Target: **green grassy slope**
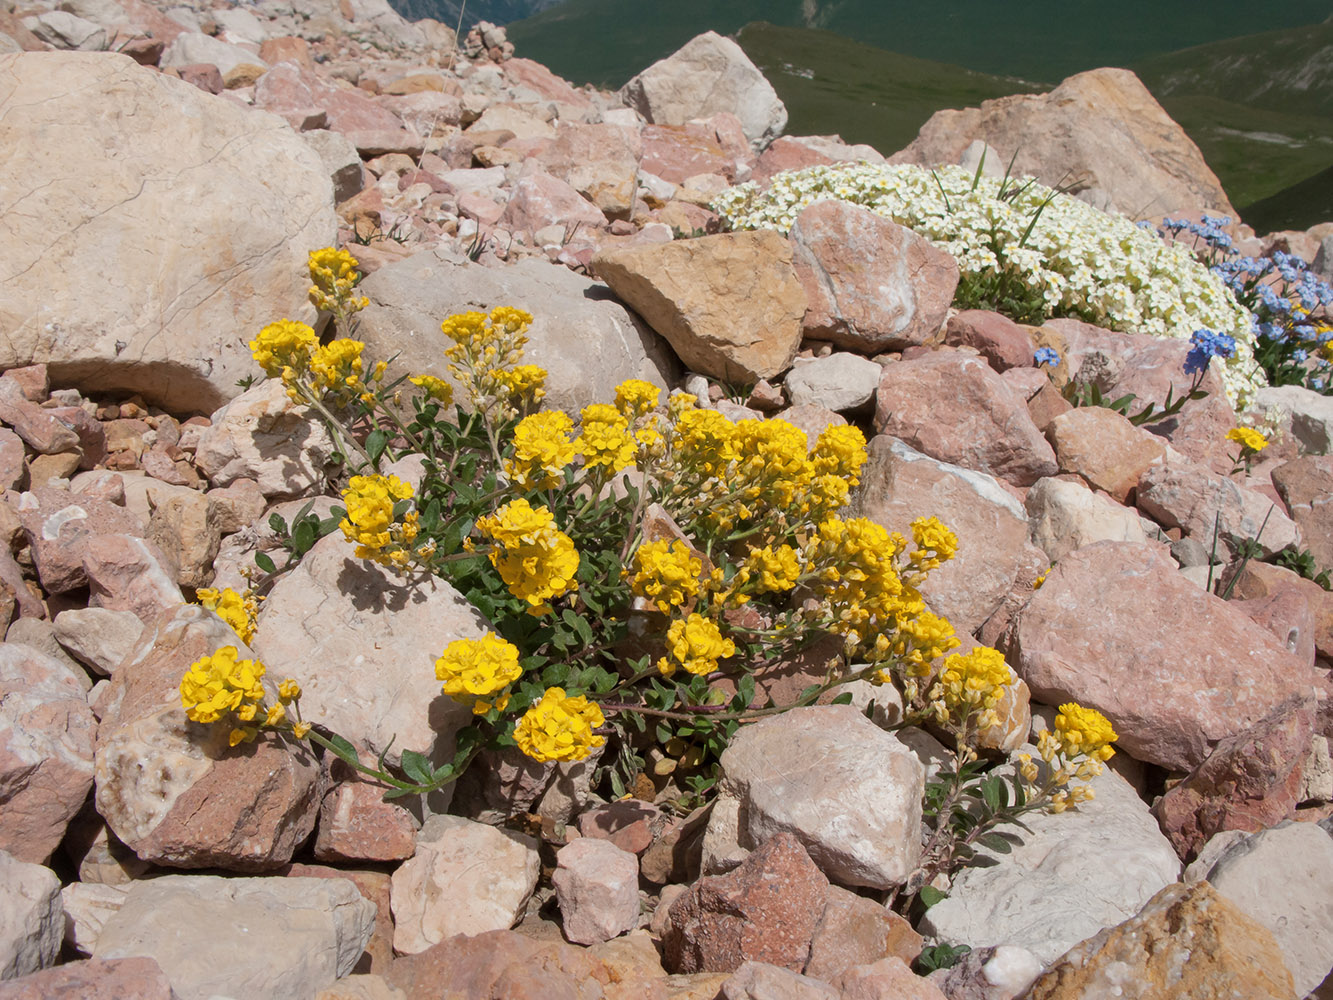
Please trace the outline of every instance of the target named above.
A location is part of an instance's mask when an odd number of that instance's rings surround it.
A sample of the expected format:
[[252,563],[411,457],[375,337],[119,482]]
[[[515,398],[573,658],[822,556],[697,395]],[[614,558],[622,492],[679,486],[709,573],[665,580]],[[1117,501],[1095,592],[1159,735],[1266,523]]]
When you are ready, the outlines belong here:
[[1242,218],[1260,232],[1308,228],[1316,222],[1333,221],[1333,166],[1260,201],[1239,208]]
[[644,0],[569,0],[508,27],[520,54],[533,58],[573,81],[614,87],[706,29],[729,35],[750,21],[828,30],[863,43],[920,58],[962,65],[985,73],[1050,81],[1099,65],[1126,65],[1186,47],[1263,30],[1291,28],[1324,20],[1331,14],[1328,0],[1290,0],[1280,5],[1257,5],[1247,0],[1120,0],[1112,5],[1099,0],[953,0],[927,4],[894,0]]
[[961,67],[904,56],[851,41],[829,32],[756,23],[745,26],[737,35],[738,42],[771,83],[790,113],[790,134],[838,134],[851,143],[868,143],[888,155],[910,143],[926,120],[939,109],[974,106],[984,100],[1035,89],[1021,81],[974,72]]

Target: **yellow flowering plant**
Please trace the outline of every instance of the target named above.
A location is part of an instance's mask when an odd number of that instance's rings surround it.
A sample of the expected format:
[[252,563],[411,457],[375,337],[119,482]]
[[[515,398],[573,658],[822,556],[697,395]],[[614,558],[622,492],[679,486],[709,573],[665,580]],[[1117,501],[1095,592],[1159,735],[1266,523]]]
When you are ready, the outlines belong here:
[[[959,644],[949,623],[927,609],[921,587],[958,550],[958,537],[935,517],[920,517],[904,535],[846,511],[867,459],[865,435],[853,425],[830,427],[813,437],[782,419],[733,419],[639,378],[623,381],[610,401],[589,403],[576,414],[544,409],[546,372],[524,358],[532,315],[509,305],[449,316],[440,325],[446,342],[439,370],[394,377],[353,336],[361,308],[356,260],[344,250],[311,254],[312,302],[335,319],[336,336],[322,344],[311,327],[285,320],[264,328],[250,345],[258,367],[328,424],[339,446],[341,504],[323,519],[303,509],[291,526],[272,524],[295,561],[323,535],[341,531],[352,554],[403,576],[442,576],[491,624],[484,636],[445,642],[433,666],[443,694],[469,709],[472,722],[456,735],[457,755],[442,766],[407,748],[397,769],[363,765],[350,742],[300,714],[295,680],[275,700],[262,688],[263,664],[214,657],[182,679],[182,703],[197,723],[228,721],[247,740],[263,729],[312,741],[385,784],[388,796],[425,793],[455,779],[483,751],[513,747],[540,763],[600,758],[593,777],[615,796],[653,780],[660,800],[685,809],[707,797],[728,740],[744,722],[819,701],[850,701],[839,689],[857,680],[896,687],[904,695],[905,724],[930,725],[953,736],[964,768],[991,765],[976,754],[1012,673],[993,649],[936,663]],[[763,676],[829,636],[838,641],[810,686],[781,704],[762,692]],[[268,555],[255,557],[267,577],[245,595],[199,593],[247,641],[254,634],[257,599],[279,569]],[[982,772],[958,770],[958,786],[941,801],[967,798]],[[412,456],[424,472],[410,484],[384,466]],[[1069,742],[1060,744],[1063,762],[1077,757]]]

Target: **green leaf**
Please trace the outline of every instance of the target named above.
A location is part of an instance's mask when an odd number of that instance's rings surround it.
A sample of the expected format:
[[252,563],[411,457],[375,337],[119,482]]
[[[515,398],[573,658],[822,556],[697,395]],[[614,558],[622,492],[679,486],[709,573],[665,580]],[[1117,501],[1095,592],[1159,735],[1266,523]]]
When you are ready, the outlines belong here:
[[297,555],[303,555],[312,547],[317,539],[315,526],[309,519],[298,522],[292,536],[292,550]]
[[393,788],[386,792],[383,797],[384,802],[406,797],[411,795],[420,794],[414,789],[405,789]]
[[359,758],[355,747],[345,738],[335,733],[330,733],[326,738],[330,744],[333,752],[344,761],[351,764],[360,764]]
[[275,564],[271,557],[265,552],[256,552],[254,556],[254,560],[257,566],[264,572],[270,574],[276,573],[277,569]]
[[1007,795],[1004,791],[1004,787],[998,778],[992,776],[984,780],[981,786],[981,792],[984,801],[991,813],[998,812],[1003,804],[1007,804]]
[[408,775],[410,779],[420,784],[428,784],[432,781],[433,767],[430,761],[424,754],[409,750],[403,750],[401,754],[401,768]]
[[852,703],[853,696],[852,692],[847,691],[838,695],[831,699],[830,704],[835,705],[844,705]]
[[948,897],[947,893],[931,885],[925,885],[921,889],[918,895],[923,905],[928,909]]
[[286,537],[288,532],[286,520],[278,513],[271,514],[268,522],[271,529],[280,537]]
[[381,428],[376,428],[367,436],[365,447],[372,463],[378,467],[378,461],[383,454],[390,440],[389,434]]
[[999,854],[1007,854],[1011,853],[1013,845],[1005,835],[998,833],[988,833],[978,838],[978,843]]
[[747,673],[742,675],[737,685],[738,693],[744,706],[748,706],[753,703],[754,699],[756,686],[754,675]]

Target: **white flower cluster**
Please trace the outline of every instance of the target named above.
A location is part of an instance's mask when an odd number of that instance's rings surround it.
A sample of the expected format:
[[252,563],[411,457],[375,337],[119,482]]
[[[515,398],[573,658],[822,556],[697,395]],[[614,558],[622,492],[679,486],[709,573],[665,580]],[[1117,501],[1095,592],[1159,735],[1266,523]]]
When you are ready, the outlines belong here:
[[1189,340],[1196,329],[1206,328],[1232,336],[1238,345],[1234,355],[1224,363],[1222,374],[1230,402],[1241,408],[1266,381],[1254,360],[1250,313],[1238,303],[1222,281],[1181,245],[1166,246],[1152,231],[1033,182],[1009,179],[1001,199],[1001,179],[977,175],[960,167],[943,167],[933,171],[909,165],[840,164],[779,173],[764,191],[751,182],[723,192],[711,205],[732,229],[772,228],[787,234],[802,210],[817,201],[831,198],[858,205],[916,231],[957,258],[964,280],[1004,268],[1043,297],[1049,315],[1072,315],[1111,329]]

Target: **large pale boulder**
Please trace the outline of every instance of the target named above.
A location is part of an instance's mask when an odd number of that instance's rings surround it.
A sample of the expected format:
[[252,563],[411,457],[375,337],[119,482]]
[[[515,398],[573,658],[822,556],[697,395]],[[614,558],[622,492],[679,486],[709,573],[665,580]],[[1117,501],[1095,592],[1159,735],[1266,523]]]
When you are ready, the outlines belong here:
[[1029,525],[1030,538],[1053,563],[1082,546],[1100,541],[1148,542],[1140,517],[1135,511],[1091,490],[1081,483],[1055,478],[1043,478],[1033,485],[1025,498],[1024,505],[1030,518]]
[[974,948],[1006,944],[1023,946],[1048,964],[1083,939],[1132,917],[1153,895],[1176,880],[1181,870],[1176,854],[1134,789],[1118,773],[1109,769],[1091,782],[1096,798],[1062,814],[1034,811],[1023,816],[1024,830],[1008,828],[1022,839],[1008,854],[997,854],[982,847],[985,865],[965,868],[954,876],[949,897],[929,908],[918,930],[941,941],[969,943]]
[[826,876],[838,884],[886,889],[904,882],[916,864],[920,851],[919,828],[924,769],[910,750],[850,705],[800,708],[741,729],[722,757],[722,791],[740,802],[739,838],[742,847],[754,848],[780,833],[794,833]]
[[547,173],[567,183],[610,218],[626,218],[633,207],[642,143],[637,129],[628,126],[602,123],[588,124],[561,121],[556,131],[554,140],[536,157]]
[[84,695],[85,679],[60,660],[18,643],[0,643],[0,794],[4,803],[0,813],[0,849],[21,861],[42,864],[63,839],[68,822],[77,814],[93,783],[93,747],[97,724]]
[[1327,396],[1301,386],[1279,386],[1261,389],[1256,396],[1256,408],[1265,412],[1277,411],[1280,415],[1280,423],[1284,430],[1288,429],[1303,452],[1316,455],[1333,454],[1333,401]]
[[728,233],[654,246],[604,251],[593,258],[593,268],[618,296],[669,342],[685,365],[699,373],[730,381],[750,383],[779,374],[791,364],[799,344],[808,299],[794,271],[791,244],[772,230]]
[[131,391],[175,411],[208,412],[238,393],[237,379],[254,371],[246,343],[265,325],[281,317],[313,319],[307,300],[306,251],[330,244],[336,233],[330,181],[317,156],[282,120],[214,98],[185,83],[142,67],[126,56],[109,53],[26,53],[0,56],[0,102],[7,110],[0,124],[0,202],[10,207],[0,224],[0,327],[7,332],[0,350],[0,369],[46,361],[53,382],[98,391]]
[[172,875],[134,883],[120,909],[104,923],[93,956],[104,959],[146,956],[157,961],[180,1000],[207,1000],[214,997],[266,997],[275,1000],[312,1000],[317,992],[353,970],[374,929],[375,907],[349,879],[288,877],[244,878]]
[[1300,535],[1297,525],[1287,516],[1278,500],[1266,493],[1237,484],[1229,478],[1192,463],[1168,461],[1148,467],[1139,479],[1136,502],[1140,510],[1166,528],[1179,528],[1186,537],[1194,539],[1211,550],[1215,531],[1219,548],[1225,545],[1236,551],[1248,540],[1256,539],[1262,557],[1268,557],[1285,548],[1298,546]]
[[617,384],[629,378],[643,379],[664,388],[675,381],[679,368],[668,347],[643,323],[595,282],[539,260],[526,260],[505,268],[485,268],[439,251],[429,251],[381,268],[359,286],[372,303],[360,315],[359,337],[367,343],[367,355],[379,359],[399,355],[394,371],[448,376],[444,350],[453,343],[441,333],[440,323],[450,315],[471,310],[487,311],[501,305],[522,308],[534,316],[524,360],[548,369],[546,405],[573,413],[592,402],[611,402]]
[[450,640],[481,637],[488,624],[449,584],[433,576],[409,582],[376,563],[355,557],[354,548],[339,531],[318,542],[296,569],[279,581],[266,599],[253,648],[273,674],[298,678],[302,686],[302,713],[306,719],[319,722],[376,755],[394,746],[387,760],[395,765],[403,748],[426,753],[439,765],[452,758],[454,734],[472,718],[469,710],[442,693],[433,663]]
[[[143,859],[168,866],[188,868],[214,867],[237,871],[264,871],[284,865],[313,830],[318,808],[318,763],[304,747],[294,747],[276,734],[261,735],[255,742],[234,748],[228,745],[229,726],[222,722],[206,725],[188,721],[181,704],[179,681],[192,663],[224,646],[236,646],[242,659],[254,656],[219,617],[198,606],[183,606],[145,631],[137,647],[120,668],[98,704],[102,712],[95,761],[97,810],[118,838]],[[276,701],[276,684],[282,679],[271,670],[265,678],[270,704]]]
[[781,133],[787,122],[787,112],[771,85],[735,41],[709,31],[696,37],[672,55],[655,63],[634,77],[621,88],[620,95],[626,105],[638,111],[649,123],[679,125],[720,112],[733,112],[740,120],[746,136],[756,148],[763,148]]
[[1236,217],[1236,213],[1217,178],[1192,140],[1166,113],[1132,71],[1104,67],[1071,76],[1048,94],[1011,96],[983,102],[980,108],[936,111],[912,143],[889,160],[927,166],[958,163],[971,143],[982,139],[999,153],[999,162],[1007,164],[1013,159],[1012,172],[1086,196],[1096,204],[1133,217],[1154,216],[1192,209]]
[[1205,759],[1213,744],[1256,723],[1289,698],[1312,697],[1316,677],[1310,667],[1291,654],[1276,636],[1224,601],[1203,590],[1180,573],[1163,545],[1105,541],[1082,547],[1062,558],[1017,617],[1010,636],[1010,659],[1038,702],[1054,706],[1071,700],[1103,712],[1111,721],[1125,750],[1138,759],[1174,770],[1189,771]]
[[955,557],[930,573],[922,592],[933,611],[949,620],[960,635],[973,632],[1001,607],[1007,595],[1017,588],[1027,590],[1048,564],[1045,555],[1029,541],[1028,516],[1022,505],[992,476],[928,457],[889,435],[878,435],[869,442],[868,457],[856,503],[858,512],[890,529],[910,536],[910,524],[919,517],[934,516],[951,529],[960,540]]

